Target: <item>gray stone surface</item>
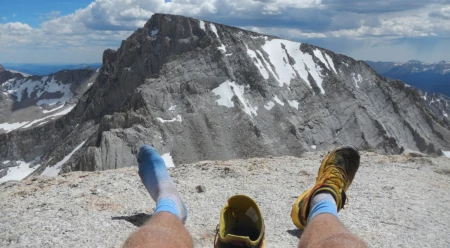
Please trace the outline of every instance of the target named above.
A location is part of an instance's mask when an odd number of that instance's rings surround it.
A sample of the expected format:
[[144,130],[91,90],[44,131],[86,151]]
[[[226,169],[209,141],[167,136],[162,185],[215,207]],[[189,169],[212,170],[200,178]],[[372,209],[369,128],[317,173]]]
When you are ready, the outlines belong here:
[[418,91],[424,100],[439,119],[441,119],[443,122],[450,123],[450,97],[448,97],[442,94],[436,93],[425,92],[421,90],[418,90]]
[[[170,153],[176,163],[189,163],[203,160],[260,157],[289,155],[300,156],[304,151],[326,150],[340,144],[351,144],[361,150],[374,151],[386,154],[398,154],[407,149],[429,154],[435,156],[450,150],[450,123],[437,116],[416,90],[399,81],[389,82],[373,70],[365,63],[306,43],[296,44],[295,51],[286,49],[291,42],[282,40],[278,52],[286,55],[283,65],[288,68],[304,65],[307,77],[301,77],[301,71],[296,70],[290,82],[280,85],[280,78],[288,76],[280,70],[280,65],[270,59],[270,54],[263,47],[277,38],[205,21],[203,30],[200,20],[173,15],[155,14],[145,25],[125,40],[117,50],[105,50],[103,57],[103,65],[94,84],[80,99],[74,110],[65,117],[45,126],[53,138],[35,136],[36,131],[18,132],[0,136],[0,161],[22,154],[42,155],[42,168],[53,165],[69,153],[81,142],[86,141],[83,147],[65,164],[63,171],[113,169],[135,165],[134,156],[139,146],[145,143],[152,144],[163,153]],[[227,80],[235,83],[231,90],[233,107],[229,108],[218,104],[219,96],[213,92]],[[299,52],[310,56],[312,64],[303,63]],[[36,152],[28,153],[31,144],[39,144],[41,148]],[[22,136],[27,137],[27,146],[17,146]],[[265,108],[271,101],[275,105],[269,110]],[[321,74],[320,79],[314,77],[314,70]],[[298,101],[298,108],[294,107],[290,101]],[[249,107],[258,108],[253,113],[249,113]],[[257,55],[250,57],[249,48]],[[268,73],[266,78],[262,73],[263,69]],[[320,85],[324,91],[322,95]]]
[[[74,172],[61,175],[55,178],[34,177],[20,182],[8,182],[0,185],[0,247],[120,247],[130,234],[151,217],[155,205],[139,180],[136,167],[98,172]],[[450,207],[450,158],[436,158],[405,155],[387,156],[363,151],[361,158],[361,166],[348,192],[349,202],[339,215],[346,227],[360,237],[371,247],[448,247],[450,243],[449,231]],[[314,184],[317,171],[325,152],[307,153],[300,157],[256,158],[245,160],[215,161],[205,161],[194,164],[179,164],[168,170],[187,205],[189,213],[186,225],[194,239],[195,247],[212,247],[221,208],[228,198],[236,194],[245,194],[252,197],[259,205],[265,219],[267,247],[296,247],[300,233],[290,221],[290,208],[297,196]],[[199,184],[207,189],[198,193]]]

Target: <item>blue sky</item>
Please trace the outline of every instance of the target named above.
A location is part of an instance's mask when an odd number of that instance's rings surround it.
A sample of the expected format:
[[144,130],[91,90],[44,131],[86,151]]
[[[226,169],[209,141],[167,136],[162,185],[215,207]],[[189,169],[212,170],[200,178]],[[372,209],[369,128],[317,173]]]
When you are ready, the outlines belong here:
[[14,0],[10,1],[6,0],[1,3],[2,8],[0,8],[0,18],[6,18],[6,21],[2,19],[3,23],[8,22],[19,22],[26,23],[34,28],[38,28],[41,23],[59,15],[67,15],[72,13],[76,10],[87,6],[93,1],[89,0],[80,0],[68,1],[48,0],[37,1],[29,0]]
[[0,4],[0,63],[88,63],[101,61],[103,51],[107,48],[115,49],[136,29],[143,26],[153,13],[164,13],[179,14],[239,27],[250,30],[297,41],[310,43],[359,59],[379,61],[404,61],[415,59],[430,62],[450,59],[450,0],[407,1],[403,0],[243,0],[236,1],[224,0],[175,0],[171,1],[159,0],[85,0],[67,1],[45,0],[17,0],[11,1],[3,0]]

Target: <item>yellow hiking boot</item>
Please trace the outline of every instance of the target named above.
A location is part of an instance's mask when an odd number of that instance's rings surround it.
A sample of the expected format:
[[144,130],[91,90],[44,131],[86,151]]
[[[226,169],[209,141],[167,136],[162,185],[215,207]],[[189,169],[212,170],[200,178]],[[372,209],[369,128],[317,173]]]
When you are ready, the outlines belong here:
[[214,243],[215,248],[243,247],[260,248],[265,248],[264,232],[265,228],[263,219],[259,208],[255,201],[249,197],[244,195],[236,195],[228,199],[228,203],[222,209],[220,219]]
[[315,186],[301,194],[293,205],[291,212],[291,217],[293,222],[298,228],[303,230],[307,224],[310,211],[310,203],[313,197],[319,193],[326,192],[331,194],[334,198],[336,202],[338,212],[343,208],[346,202],[346,192],[352,182],[360,164],[360,155],[356,148],[349,146],[340,146],[329,152],[323,160],[319,169]]

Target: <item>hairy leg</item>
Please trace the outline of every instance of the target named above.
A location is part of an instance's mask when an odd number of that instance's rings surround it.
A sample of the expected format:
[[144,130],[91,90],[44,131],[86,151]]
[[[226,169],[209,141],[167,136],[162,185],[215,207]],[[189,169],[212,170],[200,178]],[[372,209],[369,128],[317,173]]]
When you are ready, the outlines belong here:
[[193,240],[181,221],[177,216],[167,212],[160,212],[155,215],[140,228],[128,238],[123,248],[142,248],[146,247],[159,248],[193,248]]
[[156,208],[152,218],[129,237],[124,246],[128,248],[149,247],[193,247],[193,242],[191,237],[183,225],[187,218],[188,213],[186,207],[171,178],[168,172],[164,161],[155,149],[147,145],[142,146],[138,155],[139,173],[142,182],[152,198],[156,203]]
[[332,214],[328,214],[324,213],[316,216],[310,220],[299,242],[298,247],[302,248],[307,247],[345,247],[352,248],[367,247],[365,243],[360,239],[356,236],[349,232],[336,216]]

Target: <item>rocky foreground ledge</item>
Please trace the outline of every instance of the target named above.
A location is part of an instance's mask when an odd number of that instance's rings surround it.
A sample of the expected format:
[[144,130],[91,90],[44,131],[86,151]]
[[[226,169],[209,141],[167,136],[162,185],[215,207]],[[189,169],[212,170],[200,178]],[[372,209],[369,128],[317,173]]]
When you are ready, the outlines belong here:
[[[136,167],[100,172],[77,172],[65,174],[55,178],[34,177],[21,182],[8,182],[0,185],[0,247],[120,247],[131,232],[149,218],[155,206],[139,180]],[[361,167],[348,193],[349,203],[340,215],[346,226],[373,247],[450,247],[450,158],[433,158],[410,155],[387,156],[364,152],[362,156]],[[186,225],[193,237],[196,247],[212,247],[215,228],[218,223],[221,208],[228,198],[235,194],[246,194],[254,198],[260,206],[265,218],[267,243],[269,247],[296,247],[300,233],[292,224],[289,216],[291,205],[298,195],[313,184],[323,152],[307,153],[302,157],[259,158],[244,160],[220,161],[207,161],[170,168],[170,172],[188,206],[189,216]]]

